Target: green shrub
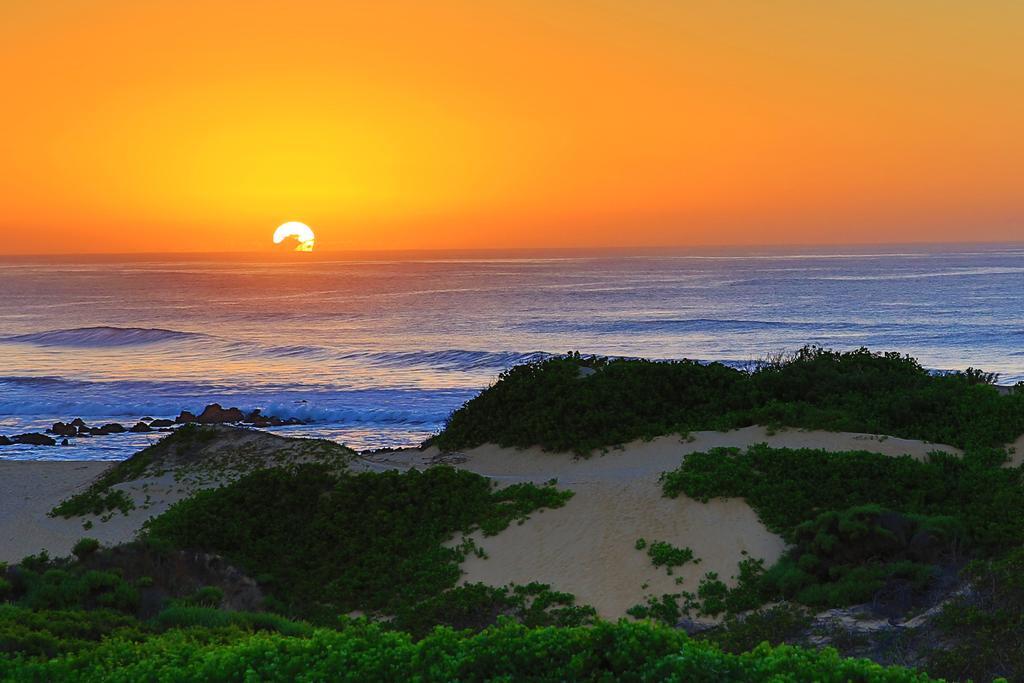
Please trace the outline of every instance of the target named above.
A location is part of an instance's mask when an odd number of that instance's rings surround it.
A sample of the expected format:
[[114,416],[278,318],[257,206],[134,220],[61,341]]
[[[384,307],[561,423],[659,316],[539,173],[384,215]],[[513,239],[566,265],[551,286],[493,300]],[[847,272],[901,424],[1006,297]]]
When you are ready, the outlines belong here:
[[220,606],[224,599],[224,592],[220,588],[213,586],[203,586],[192,595],[181,600],[180,603],[184,605],[215,608]]
[[1024,515],[1024,469],[1000,467],[1007,454],[994,450],[971,451],[961,458],[936,452],[923,462],[907,456],[893,457],[867,452],[833,452],[811,449],[775,449],[762,444],[745,450],[722,448],[687,455],[680,467],[662,475],[663,492],[668,498],[683,494],[701,501],[733,497],[746,499],[769,529],[794,543],[798,527],[824,513],[872,504],[907,515],[933,517],[918,522],[928,524],[928,531],[950,535],[950,540],[981,549],[998,549],[1024,543],[1024,526],[1018,522]]
[[289,611],[327,623],[338,614],[353,611],[392,612],[440,593],[455,586],[466,547],[447,547],[442,544],[455,535],[479,528],[493,534],[539,507],[561,507],[571,494],[551,487],[520,484],[497,490],[488,478],[449,467],[433,467],[423,471],[346,474],[337,475],[320,465],[304,465],[291,470],[271,469],[256,471],[220,489],[203,491],[179,503],[146,525],[147,540],[167,547],[218,552],[259,579],[262,587]]
[[684,614],[684,610],[679,601],[688,595],[684,593],[677,594],[664,594],[660,596],[648,596],[644,603],[637,604],[627,610],[627,614],[637,619],[647,619],[662,624],[673,627],[679,623]]
[[51,568],[40,574],[25,570],[19,578],[24,582],[23,594],[18,601],[20,605],[39,610],[60,610],[101,607],[132,614],[138,606],[139,598],[138,591],[115,573],[95,570],[79,571]]
[[173,605],[160,612],[154,620],[155,625],[164,631],[177,628],[198,628],[212,629],[237,628],[249,632],[261,631],[296,637],[309,637],[314,629],[307,623],[290,620],[279,615],[267,612],[253,612],[227,611],[209,607],[193,605]]
[[665,541],[654,541],[648,545],[644,539],[638,539],[636,546],[638,550],[646,548],[648,556],[655,567],[665,566],[669,575],[673,575],[673,570],[694,560],[694,552],[690,547],[679,548]]
[[340,632],[316,631],[308,637],[296,638],[269,633],[222,635],[216,638],[197,630],[171,631],[138,644],[115,636],[88,650],[43,662],[0,656],[0,678],[15,681],[61,680],[86,681],[186,680],[195,681],[264,681],[469,680],[606,681],[610,680],[747,681],[813,680],[834,683],[850,681],[925,682],[928,676],[897,667],[883,667],[866,660],[844,659],[831,649],[816,651],[784,646],[774,648],[764,645],[741,655],[728,654],[709,644],[690,640],[680,631],[651,625],[622,623],[570,628],[553,627],[531,628],[505,623],[473,635],[440,628],[421,640],[366,624],[355,623]]
[[943,646],[933,650],[927,667],[938,675],[954,680],[992,680],[1000,676],[1011,681],[1024,680],[1024,605],[1024,548],[1017,547],[999,558],[974,562],[963,572],[970,583],[970,590],[956,597],[944,607],[937,622]]
[[763,642],[773,645],[781,644],[802,634],[811,624],[813,620],[811,613],[803,607],[784,603],[743,613],[727,615],[715,629],[701,633],[696,637],[714,643],[726,652],[739,653],[751,650]]
[[480,630],[493,625],[503,618],[510,618],[529,627],[548,626],[575,626],[594,623],[597,615],[593,607],[575,606],[575,598],[571,594],[551,591],[548,585],[535,583],[497,588],[478,583],[461,586],[400,609],[392,624],[396,628],[421,638],[437,625],[452,627],[459,630],[466,629]]
[[81,561],[93,555],[100,547],[99,541],[93,538],[84,537],[77,542],[72,549],[72,554],[74,555]]
[[861,452],[834,453],[809,449],[774,449],[761,444],[745,450],[721,449],[687,455],[680,467],[661,476],[665,496],[685,495],[704,501],[717,497],[744,497],[771,531],[781,534],[793,546],[777,564],[756,576],[750,572],[740,599],[713,576],[683,608],[692,607],[705,614],[732,613],[774,600],[789,599],[817,607],[837,607],[869,601],[884,587],[899,586],[909,595],[920,595],[936,574],[936,565],[967,552],[988,553],[1024,542],[1024,489],[1021,468],[1002,468],[1006,453],[992,450],[971,451],[962,458],[935,453],[926,461]]
[[[470,448],[489,442],[518,447],[540,446],[547,450],[587,454],[601,448],[667,434],[726,429],[757,424],[884,434],[967,447],[995,447],[1005,445],[1024,433],[1024,392],[1004,396],[988,383],[994,378],[978,371],[933,376],[912,358],[895,353],[877,354],[864,349],[843,353],[807,346],[785,361],[763,364],[749,374],[717,363],[703,364],[692,361],[657,362],[642,360],[587,358],[575,354],[515,367],[503,373],[494,385],[456,410],[432,443],[446,451]],[[581,367],[595,371],[583,376]]]
[[28,656],[52,657],[88,648],[108,636],[115,635],[128,640],[141,640],[148,636],[148,629],[132,617],[116,612],[102,609],[89,611],[36,610],[10,605],[0,605],[0,655],[22,654]]

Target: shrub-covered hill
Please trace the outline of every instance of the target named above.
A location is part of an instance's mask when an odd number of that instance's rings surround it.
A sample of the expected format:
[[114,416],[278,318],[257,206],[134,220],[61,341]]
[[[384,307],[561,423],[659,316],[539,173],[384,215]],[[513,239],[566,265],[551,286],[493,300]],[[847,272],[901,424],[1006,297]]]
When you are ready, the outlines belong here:
[[587,358],[575,354],[515,367],[502,374],[496,383],[456,411],[433,443],[443,450],[467,449],[488,442],[517,447],[539,446],[551,451],[574,451],[581,454],[638,439],[679,432],[728,429],[756,424],[880,434],[944,443],[965,448],[1003,446],[1024,434],[1024,391],[1002,393],[990,383],[996,378],[977,371],[940,375],[930,374],[913,358],[895,353],[876,354],[864,349],[845,353],[807,346],[788,359],[760,365],[751,372],[691,361],[657,362],[642,360]]

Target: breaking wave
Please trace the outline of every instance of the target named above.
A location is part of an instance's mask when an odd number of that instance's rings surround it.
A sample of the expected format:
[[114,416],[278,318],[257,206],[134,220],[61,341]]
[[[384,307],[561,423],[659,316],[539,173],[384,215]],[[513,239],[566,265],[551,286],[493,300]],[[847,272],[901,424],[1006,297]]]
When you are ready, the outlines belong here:
[[88,327],[56,330],[0,337],[0,341],[33,344],[44,346],[91,347],[96,348],[153,344],[170,341],[207,338],[205,334],[156,328],[129,328],[105,326]]

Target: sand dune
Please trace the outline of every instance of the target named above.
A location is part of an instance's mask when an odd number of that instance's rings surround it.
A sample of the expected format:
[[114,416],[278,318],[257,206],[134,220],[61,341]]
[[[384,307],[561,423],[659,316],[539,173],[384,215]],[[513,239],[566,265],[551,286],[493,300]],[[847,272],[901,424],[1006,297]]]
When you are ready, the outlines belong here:
[[[581,602],[595,606],[603,617],[616,618],[648,596],[694,589],[703,573],[715,570],[725,580],[733,575],[744,551],[771,564],[785,548],[780,538],[766,530],[750,507],[740,500],[714,501],[704,504],[684,498],[664,499],[657,481],[663,471],[675,468],[686,454],[720,446],[746,447],[761,442],[777,447],[863,450],[921,458],[932,451],[960,452],[952,447],[884,436],[795,430],[771,432],[759,426],[725,432],[697,432],[684,439],[674,435],[630,444],[585,459],[533,449],[517,450],[488,445],[460,453],[413,449],[356,457],[349,464],[355,470],[408,469],[446,462],[503,482],[558,480],[558,485],[575,491],[575,496],[564,508],[542,512],[492,538],[474,537],[489,557],[466,559],[464,581],[496,585],[540,581],[576,595]],[[107,467],[107,463],[55,462],[0,462],[0,561],[13,562],[44,548],[53,555],[67,555],[75,541],[87,535],[110,544],[132,540],[143,523],[195,489],[218,484],[220,475],[233,476],[230,470],[272,465],[279,461],[271,454],[300,448],[300,442],[255,432],[230,433],[189,457],[222,458],[215,477],[176,478],[174,470],[117,485],[131,495],[139,507],[126,515],[115,513],[106,523],[91,515],[92,529],[82,529],[85,518],[53,519],[46,515],[57,503],[85,487]],[[688,565],[671,576],[651,565],[646,553],[634,547],[639,537],[691,547],[702,563]],[[1024,457],[1024,436],[1017,443],[1017,461]]]
[[[718,500],[703,504],[687,498],[665,499],[657,480],[661,473],[677,467],[686,454],[721,446],[744,448],[761,442],[776,447],[871,451],[893,456],[908,454],[918,459],[935,450],[958,453],[953,447],[875,435],[788,430],[771,434],[764,427],[750,427],[726,432],[695,432],[686,439],[670,435],[646,442],[640,441],[583,460],[569,454],[547,453],[538,448],[519,450],[487,445],[461,453],[441,454],[435,449],[402,451],[363,458],[363,466],[372,469],[419,467],[445,461],[504,483],[557,479],[558,485],[573,490],[575,495],[565,507],[534,514],[523,525],[513,527],[490,539],[474,533],[473,538],[487,553],[486,560],[472,556],[463,563],[463,582],[482,582],[493,585],[539,581],[575,595],[581,603],[593,605],[604,618],[616,618],[648,596],[696,589],[700,577],[712,570],[729,583],[744,552],[771,565],[784,551],[783,540],[766,529],[743,500]],[[637,538],[690,547],[702,562],[685,566],[672,576],[652,566],[646,553],[635,548]]]
[[67,554],[76,539],[85,534],[81,520],[50,519],[47,514],[55,504],[85,486],[110,465],[103,462],[44,462],[0,461],[0,562],[13,562],[44,549],[55,555]]

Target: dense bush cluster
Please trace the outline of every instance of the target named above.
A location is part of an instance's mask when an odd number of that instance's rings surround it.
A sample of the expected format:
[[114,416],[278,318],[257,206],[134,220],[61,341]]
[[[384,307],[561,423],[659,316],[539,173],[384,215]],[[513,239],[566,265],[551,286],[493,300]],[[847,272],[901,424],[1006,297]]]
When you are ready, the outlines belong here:
[[33,609],[8,604],[0,606],[0,655],[20,654],[25,656],[49,658],[91,647],[107,636],[116,635],[127,640],[140,640],[146,638],[149,630],[133,617],[122,613],[107,609],[85,611],[80,609],[68,610]]
[[776,681],[780,680],[922,682],[930,680],[926,675],[896,667],[885,668],[867,660],[842,659],[834,650],[811,651],[787,646],[760,646],[745,654],[727,654],[712,645],[689,640],[681,631],[645,624],[605,623],[583,628],[544,627],[533,628],[507,623],[473,634],[440,628],[418,642],[405,634],[358,622],[338,631],[319,630],[306,637],[236,631],[176,630],[140,641],[115,636],[95,647],[43,662],[0,656],[0,679],[15,681],[42,680],[124,682],[146,680],[202,681],[240,681],[499,680],[562,681],[566,680],[731,681]]
[[446,626],[460,630],[466,629],[479,630],[497,623],[500,619],[509,618],[528,627],[551,626],[576,626],[595,623],[596,611],[591,606],[575,606],[575,597],[567,593],[551,591],[548,585],[535,582],[522,586],[493,587],[478,583],[460,586],[410,605],[400,607],[390,626],[417,636],[425,635],[436,626]]
[[704,501],[718,497],[743,497],[769,528],[790,541],[791,549],[775,566],[756,574],[749,572],[740,588],[758,593],[761,601],[785,598],[820,607],[842,606],[870,600],[882,587],[898,587],[910,594],[923,590],[934,576],[936,564],[955,561],[964,554],[995,553],[1024,544],[1024,469],[1002,467],[1006,452],[982,449],[959,457],[936,453],[926,461],[861,452],[833,452],[809,449],[776,449],[761,445],[744,450],[722,448],[686,456],[679,468],[661,476],[665,496],[685,495]]
[[457,410],[433,443],[446,450],[469,448],[488,442],[517,447],[540,446],[551,451],[573,451],[580,454],[642,438],[701,430],[721,430],[757,424],[884,434],[967,447],[1004,446],[1024,433],[1024,391],[1004,396],[987,383],[995,378],[976,371],[938,376],[927,372],[915,359],[895,353],[877,354],[864,349],[841,353],[808,346],[785,361],[760,364],[751,372],[691,361],[657,362],[638,360],[587,358],[575,354],[515,367],[502,374],[497,383]]
[[953,525],[947,531],[962,535],[964,543],[977,548],[1004,549],[1024,542],[1024,469],[1003,467],[1007,454],[1000,450],[978,450],[961,457],[936,452],[923,461],[906,456],[894,457],[862,451],[836,452],[814,449],[772,448],[762,444],[747,449],[721,448],[687,455],[678,469],[662,474],[663,493],[671,498],[683,494],[699,500],[735,497],[746,499],[769,529],[795,543],[797,527],[823,513],[874,504],[909,515],[943,516],[951,519],[933,522]]
[[971,584],[971,590],[958,596],[944,607],[938,624],[944,645],[932,653],[929,669],[952,680],[991,680],[1000,676],[1012,681],[1024,680],[1024,559],[1024,548],[1018,547],[998,559],[975,561],[964,571]]
[[106,609],[127,614],[133,614],[139,605],[139,593],[136,587],[124,579],[119,572],[98,570],[86,568],[71,560],[52,560],[44,553],[24,559],[18,566],[9,569],[4,565],[0,565],[0,599],[22,607],[38,610]]
[[221,488],[199,492],[146,524],[147,542],[160,547],[218,552],[251,574],[273,598],[275,609],[323,621],[354,610],[394,614],[455,586],[460,574],[459,564],[471,543],[453,547],[444,545],[452,536],[479,528],[491,535],[540,508],[561,506],[572,494],[552,487],[518,484],[498,490],[488,478],[451,467],[433,467],[424,471],[336,474],[321,465],[304,465],[292,469],[261,469]]

